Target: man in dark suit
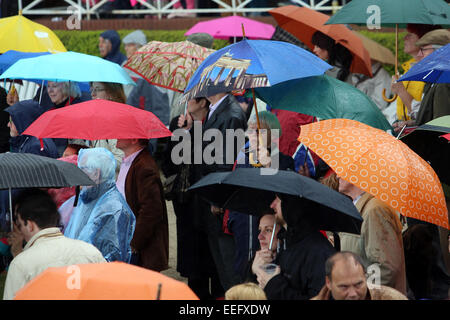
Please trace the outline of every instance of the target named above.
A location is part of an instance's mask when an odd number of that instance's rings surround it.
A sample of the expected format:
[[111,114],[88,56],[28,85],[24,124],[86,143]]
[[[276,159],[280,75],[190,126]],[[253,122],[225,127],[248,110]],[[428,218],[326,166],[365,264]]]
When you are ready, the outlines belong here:
[[[242,146],[238,142],[244,143],[243,134],[247,127],[246,115],[233,95],[226,93],[220,93],[207,98],[210,102],[210,109],[202,127],[203,135],[201,150],[198,150],[198,146],[194,146],[194,153],[201,151],[203,156],[201,164],[196,163],[194,158],[194,170],[193,174],[195,182],[210,173],[221,171],[231,171],[238,152]],[[239,275],[234,272],[233,265],[235,250],[233,236],[224,232],[226,225],[226,218],[224,222],[224,209],[213,207],[209,204],[201,199],[197,199],[199,207],[197,214],[197,222],[200,228],[204,229],[207,234],[211,252],[215,263],[220,280],[224,290],[228,289],[232,286],[240,282]],[[212,141],[206,141],[205,135],[210,136],[207,130],[216,129],[216,134],[220,134],[223,140],[223,152],[220,156],[211,145],[218,137],[214,134],[210,134],[213,136]],[[241,129],[242,139],[237,138],[238,134],[232,137],[226,134],[226,129],[231,129],[236,130]],[[209,156],[213,159],[206,159],[205,156]]]
[[159,170],[155,161],[147,148],[148,140],[144,139],[118,139],[117,144],[117,148],[122,150],[125,154],[116,183],[119,190],[124,196],[126,200],[136,217],[136,226],[131,245],[133,254],[132,261],[136,265],[159,272],[168,268],[168,225],[167,210],[164,198],[162,184],[160,178]]

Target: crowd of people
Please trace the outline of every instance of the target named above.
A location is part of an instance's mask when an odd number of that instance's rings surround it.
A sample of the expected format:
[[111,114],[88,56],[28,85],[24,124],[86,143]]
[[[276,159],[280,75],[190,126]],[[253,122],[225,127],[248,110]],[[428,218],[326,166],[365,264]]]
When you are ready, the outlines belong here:
[[[307,299],[330,300],[448,299],[450,286],[448,232],[431,224],[412,219],[405,220],[393,209],[363,190],[337,176],[326,163],[311,151],[303,149],[297,139],[302,125],[316,121],[315,117],[288,111],[266,108],[252,99],[227,92],[189,100],[184,109],[176,106],[174,94],[150,83],[128,70],[136,85],[131,87],[105,82],[90,83],[90,92],[82,92],[74,82],[48,82],[47,88],[40,88],[33,100],[19,101],[17,93],[0,89],[2,104],[8,107],[3,111],[2,134],[2,152],[32,153],[76,163],[96,184],[83,188],[78,196],[74,188],[14,191],[14,228],[8,238],[12,260],[9,264],[3,299],[11,299],[29,281],[49,266],[64,266],[78,263],[122,261],[160,272],[169,268],[169,231],[166,201],[172,202],[176,218],[177,258],[176,269],[201,300],[216,299]],[[227,139],[226,129],[246,131],[246,143],[233,151],[234,164],[226,161],[229,156],[224,152],[222,161],[210,164],[190,162],[175,164],[171,157],[175,142],[168,139],[132,139],[100,140],[44,139],[43,149],[37,138],[23,135],[24,130],[45,111],[78,103],[89,99],[102,99],[129,104],[152,112],[172,131],[183,129],[190,133],[193,141],[202,141],[202,146],[192,146],[192,150],[205,150],[212,141],[205,139],[195,139],[195,125],[200,125],[203,131],[216,128]],[[283,194],[273,194],[273,200],[265,215],[258,217],[217,207],[187,189],[209,173],[231,171],[239,167],[270,167],[275,156],[279,161],[279,169],[293,171],[316,180],[351,198],[364,220],[359,234],[325,232],[306,217],[315,207],[308,201],[300,208]],[[324,34],[317,32],[312,37],[314,53],[333,67],[326,74],[359,88],[376,102],[381,111],[396,109],[390,122],[397,132],[407,125],[419,125],[437,117],[450,114],[449,84],[429,84],[410,82],[397,82],[385,77],[378,61],[373,61],[374,79],[351,73],[352,53]],[[450,31],[433,26],[408,25],[404,52],[412,56],[408,67],[450,41]],[[115,30],[109,30],[99,36],[99,53],[103,58],[121,65],[147,40],[144,33],[138,30],[121,39]],[[383,86],[399,97],[389,105],[379,98],[381,86],[373,80],[379,75],[385,79]],[[209,34],[196,34],[186,39],[211,49],[213,40]],[[8,208],[7,193],[1,191],[0,198],[2,225],[5,229]],[[367,282],[367,269],[374,266],[379,269],[379,282],[374,286]],[[259,130],[278,130],[279,136],[271,134],[261,140]],[[429,268],[418,268],[419,255],[425,255]],[[126,57],[120,52],[121,40],[125,45]],[[446,236],[446,246],[439,241]],[[422,237],[423,241],[412,241],[416,237]]]

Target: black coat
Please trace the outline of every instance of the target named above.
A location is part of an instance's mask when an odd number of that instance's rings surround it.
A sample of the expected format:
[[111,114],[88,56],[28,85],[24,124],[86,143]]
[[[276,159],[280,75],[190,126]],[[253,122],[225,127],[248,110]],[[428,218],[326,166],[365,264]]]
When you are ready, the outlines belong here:
[[300,203],[291,197],[283,197],[280,194],[281,200],[281,207],[283,217],[287,224],[287,231],[284,233],[285,237],[286,250],[281,252],[278,258],[281,273],[269,280],[264,289],[269,300],[305,300],[310,299],[318,294],[325,282],[325,261],[337,251],[334,248],[325,236],[308,220],[308,216],[316,209],[316,204],[309,202]]
[[318,231],[313,231],[306,234],[297,242],[291,245],[287,244],[287,249],[281,252],[279,258],[279,262],[281,273],[270,280],[267,284],[264,290],[269,300],[307,300],[317,295],[325,282],[325,263],[328,258],[335,253],[335,250],[327,239]]
[[[203,159],[202,164],[194,165],[194,183],[211,172],[231,171],[235,160],[237,156],[237,152],[241,149],[242,145],[236,147],[237,139],[235,139],[234,144],[233,161],[227,163],[226,150],[227,145],[226,130],[231,129],[235,130],[239,129],[246,130],[247,126],[246,115],[233,95],[229,94],[220,104],[208,120],[209,114],[207,116],[207,120],[203,123],[202,130],[204,135],[207,130],[212,129],[217,129],[221,132],[223,139],[223,150],[222,163],[205,164]],[[211,141],[202,141],[201,151],[199,146],[194,146],[194,153],[202,151],[202,156],[205,149],[214,139]]]

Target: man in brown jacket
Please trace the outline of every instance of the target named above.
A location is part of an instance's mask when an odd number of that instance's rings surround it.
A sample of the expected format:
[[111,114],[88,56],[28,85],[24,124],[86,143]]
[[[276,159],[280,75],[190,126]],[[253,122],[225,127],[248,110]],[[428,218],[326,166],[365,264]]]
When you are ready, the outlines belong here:
[[365,192],[356,186],[340,178],[339,179],[339,192],[347,195],[352,198],[355,205],[364,220],[361,227],[360,235],[344,233],[340,233],[340,239],[341,251],[349,251],[354,253],[361,257],[367,267],[374,271],[374,276],[379,277],[379,284],[391,287],[406,295],[406,278],[405,263],[402,234],[402,225],[398,215],[393,209],[370,194]]
[[158,168],[156,163],[147,148],[148,140],[144,139],[118,139],[117,144],[117,148],[123,150],[125,154],[117,180],[117,186],[119,190],[124,196],[126,200],[136,217],[136,226],[131,245],[133,254],[132,263],[142,267],[156,271],[162,271],[168,269],[168,224],[167,211],[163,193],[163,189]]
[[387,286],[379,285],[371,286],[366,283],[366,269],[362,260],[359,256],[351,252],[339,252],[328,258],[325,264],[325,284],[317,296],[310,300],[401,300],[407,300],[406,296],[394,289]]

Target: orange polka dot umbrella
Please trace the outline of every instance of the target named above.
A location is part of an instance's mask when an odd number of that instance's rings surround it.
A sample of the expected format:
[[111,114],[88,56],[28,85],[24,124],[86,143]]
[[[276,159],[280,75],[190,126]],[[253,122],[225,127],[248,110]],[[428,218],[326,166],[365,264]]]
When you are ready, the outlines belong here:
[[449,229],[447,209],[443,191],[440,181],[430,165],[415,153],[404,143],[387,133],[354,120],[344,119],[330,119],[309,124],[301,127],[301,133],[298,139],[326,162],[336,173],[340,177],[374,196],[405,216],[429,222]]

